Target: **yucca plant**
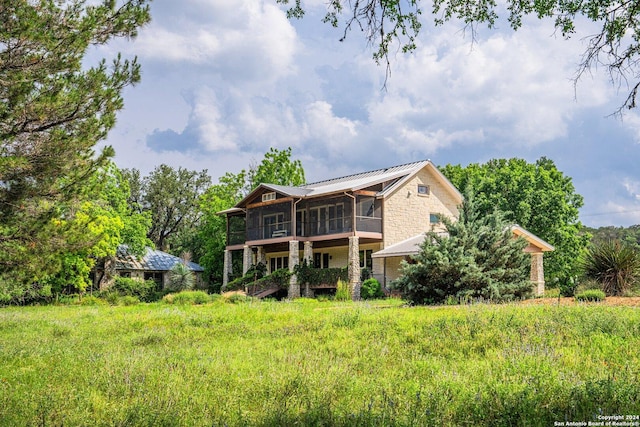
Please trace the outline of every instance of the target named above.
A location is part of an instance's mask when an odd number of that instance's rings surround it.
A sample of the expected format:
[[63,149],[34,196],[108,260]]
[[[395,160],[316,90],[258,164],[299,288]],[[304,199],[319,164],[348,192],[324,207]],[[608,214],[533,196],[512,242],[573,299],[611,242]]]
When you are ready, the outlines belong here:
[[174,265],[171,269],[169,273],[169,283],[166,289],[172,292],[178,292],[184,290],[188,290],[193,289],[195,282],[195,276],[192,270],[185,264],[185,263],[181,262]]
[[615,296],[622,295],[631,288],[640,276],[640,255],[635,249],[616,240],[599,243],[591,246],[588,250],[582,261],[582,266],[586,277],[592,279],[597,280],[601,285],[603,290],[607,296]]

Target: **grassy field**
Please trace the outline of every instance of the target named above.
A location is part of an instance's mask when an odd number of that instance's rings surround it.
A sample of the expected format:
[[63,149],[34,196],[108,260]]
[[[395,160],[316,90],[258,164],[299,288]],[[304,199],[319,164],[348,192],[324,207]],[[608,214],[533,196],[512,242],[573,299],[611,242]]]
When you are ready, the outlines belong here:
[[0,426],[133,425],[137,426],[274,425],[430,425],[553,426],[555,422],[598,421],[602,416],[640,414],[640,309],[632,307],[483,305],[448,307],[400,307],[398,303],[335,303],[301,299],[295,302],[213,303],[201,306],[180,306],[157,303],[123,307],[49,306],[0,309]]

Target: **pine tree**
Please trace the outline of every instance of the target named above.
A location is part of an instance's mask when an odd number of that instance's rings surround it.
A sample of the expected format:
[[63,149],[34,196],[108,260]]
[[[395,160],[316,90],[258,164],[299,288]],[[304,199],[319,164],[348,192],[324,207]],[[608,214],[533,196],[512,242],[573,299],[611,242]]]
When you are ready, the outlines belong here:
[[138,28],[150,19],[147,0],[125,0],[118,7],[115,0],[103,0],[100,4],[89,6],[82,0],[0,0],[0,289],[10,287],[13,293],[23,291],[43,277],[60,269],[61,254],[92,242],[69,241],[66,227],[60,225],[71,221],[83,203],[84,187],[91,177],[114,153],[109,146],[100,153],[95,153],[95,147],[115,124],[116,112],[123,107],[122,89],[139,81],[139,67],[135,60],[124,60],[118,55],[109,67],[104,60],[90,69],[82,62],[90,46],[105,44],[117,37],[135,38]]
[[479,299],[497,301],[505,301],[527,297],[532,292],[532,286],[528,279],[529,258],[523,250],[527,243],[521,238],[514,238],[509,226],[505,221],[501,212],[496,210],[490,214],[481,217],[468,190],[465,200],[461,206],[458,221],[452,221],[445,217],[441,218],[446,232],[427,232],[418,254],[409,262],[401,263],[402,277],[392,285],[402,292],[407,299],[416,304],[428,304],[443,303],[449,296],[461,299]]

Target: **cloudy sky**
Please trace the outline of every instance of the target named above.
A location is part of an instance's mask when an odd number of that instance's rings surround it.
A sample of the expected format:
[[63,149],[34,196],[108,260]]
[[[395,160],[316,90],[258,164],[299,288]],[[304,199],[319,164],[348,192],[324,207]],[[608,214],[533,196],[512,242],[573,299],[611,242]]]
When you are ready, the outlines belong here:
[[640,112],[627,113],[621,118],[609,116],[625,101],[627,87],[612,85],[605,69],[594,69],[574,86],[573,79],[586,42],[584,38],[598,28],[587,22],[579,22],[579,33],[567,41],[555,32],[551,21],[527,20],[523,29],[513,33],[504,22],[495,30],[479,29],[475,42],[459,23],[453,22],[434,28],[427,13],[416,53],[392,55],[391,76],[384,90],[385,68],[376,65],[360,30],[350,32],[345,42],[340,42],[341,31],[321,23],[324,0],[306,0],[307,15],[302,21],[289,21],[274,0],[154,0],[151,6],[153,20],[134,41],[118,41],[91,54],[109,58],[121,51],[128,58],[136,54],[143,67],[142,83],[125,91],[125,107],[107,141],[117,149],[116,163],[122,168],[136,167],[146,174],[161,163],[197,170],[207,169],[214,181],[228,171],[235,172],[261,160],[270,147],[282,149],[292,146],[294,157],[302,161],[309,182],[429,158],[437,165],[479,163],[492,159],[518,157],[532,162],[544,155],[554,161],[560,170],[572,178],[578,192],[585,200],[580,219],[588,226],[640,224]]

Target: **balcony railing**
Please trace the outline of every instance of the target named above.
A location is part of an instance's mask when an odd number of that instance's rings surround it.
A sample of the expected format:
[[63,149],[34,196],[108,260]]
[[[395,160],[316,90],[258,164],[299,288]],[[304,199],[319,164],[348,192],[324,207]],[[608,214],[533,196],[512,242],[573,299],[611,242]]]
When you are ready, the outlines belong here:
[[[342,217],[321,221],[297,222],[296,226],[297,230],[296,235],[302,237],[312,237],[353,232],[351,217]],[[285,221],[270,224],[266,226],[249,228],[246,234],[246,240],[264,240],[292,236],[292,221]],[[382,219],[362,216],[356,217],[357,231],[373,232],[382,233]],[[237,232],[230,235],[230,244],[242,243],[246,233]]]
[[358,231],[373,232],[382,233],[382,218],[371,217],[365,216],[356,216],[356,230]]

